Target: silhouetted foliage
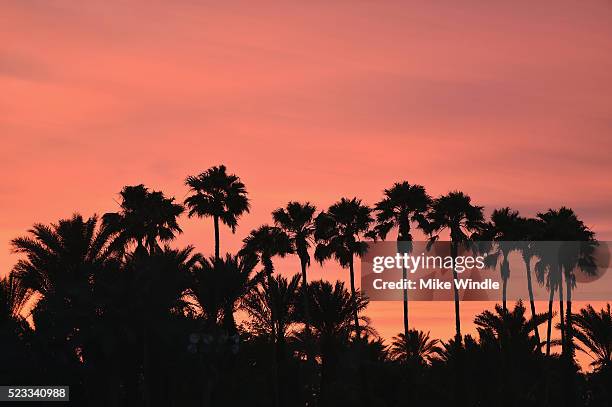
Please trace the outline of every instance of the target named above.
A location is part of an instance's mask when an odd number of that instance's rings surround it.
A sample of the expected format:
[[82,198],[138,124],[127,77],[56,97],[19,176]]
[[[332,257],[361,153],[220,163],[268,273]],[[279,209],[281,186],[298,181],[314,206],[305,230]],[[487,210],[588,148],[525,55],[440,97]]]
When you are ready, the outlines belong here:
[[[185,200],[190,216],[213,216],[215,225],[214,255],[207,258],[189,246],[179,249],[167,245],[180,233],[179,218],[184,208],[160,192],[138,185],[122,189],[119,212],[85,218],[77,214],[49,225],[35,224],[26,235],[10,241],[19,259],[9,275],[0,280],[0,384],[69,385],[72,404],[80,406],[333,406],[412,406],[416,405],[515,406],[557,405],[610,406],[612,394],[612,320],[609,304],[598,312],[591,305],[571,314],[571,294],[577,269],[588,273],[593,269],[594,234],[570,208],[552,209],[528,220],[508,208],[494,211],[489,224],[484,223],[483,210],[462,192],[452,192],[431,201],[422,186],[399,183],[384,192],[385,196],[375,206],[376,220],[362,200],[343,198],[315,217],[316,208],[310,203],[290,202],[272,213],[274,226],[264,225],[251,231],[238,254],[219,255],[218,220],[235,231],[240,217],[250,209],[245,185],[220,165],[186,181],[192,194]],[[488,248],[506,264],[509,253],[516,249],[523,257],[529,282],[531,318],[520,300],[511,310],[503,302],[475,317],[476,336],[462,335],[457,321],[457,335],[444,343],[417,329],[406,330],[387,342],[376,333],[365,313],[369,301],[354,285],[354,260],[368,250],[367,237],[385,239],[392,228],[398,228],[398,242],[411,242],[413,227],[420,228],[435,242],[445,230],[450,232],[452,255],[475,240],[493,239],[499,245]],[[563,355],[543,354],[537,327],[553,318],[552,299],[565,287],[567,312],[561,324]],[[342,281],[306,280],[313,245],[315,259],[322,263],[332,258],[350,272],[350,289]],[[536,314],[530,279],[533,259],[536,279],[550,290],[549,313]],[[300,259],[301,273],[274,269],[273,258],[295,253]],[[581,373],[574,359],[574,348],[593,357],[593,373]],[[566,250],[545,250],[544,240],[577,242]],[[504,264],[501,275],[507,280],[510,270]],[[553,344],[550,324],[546,344]],[[455,316],[459,318],[458,297]]]
[[212,167],[197,176],[188,176],[185,182],[192,194],[184,201],[189,209],[189,216],[208,217],[213,217],[215,237],[215,257],[219,259],[219,221],[223,222],[234,233],[238,224],[239,218],[245,213],[249,212],[250,206],[245,185],[241,182],[239,177],[233,174],[227,174],[227,168],[223,165]]

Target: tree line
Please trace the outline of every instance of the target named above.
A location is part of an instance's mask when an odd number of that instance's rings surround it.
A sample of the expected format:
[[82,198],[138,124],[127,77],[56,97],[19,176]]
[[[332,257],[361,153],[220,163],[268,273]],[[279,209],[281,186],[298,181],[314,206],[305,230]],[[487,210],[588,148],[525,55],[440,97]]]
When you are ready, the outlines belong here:
[[[239,252],[221,254],[220,227],[227,227],[234,233],[251,206],[247,191],[240,178],[221,165],[185,179],[190,194],[182,204],[141,184],[122,188],[118,212],[86,218],[78,214],[49,225],[35,224],[24,236],[13,239],[10,246],[21,256],[6,278],[0,280],[0,383],[69,385],[76,405],[107,406],[212,406],[229,405],[286,406],[374,405],[378,406],[429,405],[609,405],[612,401],[612,319],[609,306],[599,311],[589,306],[573,313],[571,292],[575,285],[574,269],[591,270],[595,235],[570,208],[549,209],[530,219],[507,207],[494,210],[488,220],[467,194],[455,191],[432,199],[421,185],[400,182],[384,190],[382,199],[371,208],[356,198],[343,198],[321,212],[311,202],[290,202],[272,212],[271,222],[249,232]],[[388,345],[379,337],[365,314],[369,299],[356,288],[354,262],[368,250],[368,240],[394,238],[400,251],[410,251],[414,229],[418,229],[433,242],[448,234],[453,257],[463,246],[475,242],[496,242],[487,249],[500,267],[504,290],[501,304],[476,316],[477,336],[462,335],[459,294],[454,292],[456,336],[444,342],[409,326],[407,291],[403,297],[403,330]],[[182,231],[178,219],[186,212],[188,217],[212,217],[214,228],[214,254],[208,257],[195,251],[193,247],[173,248],[168,245]],[[508,256],[518,251],[526,264],[530,314],[520,300],[510,310],[505,293],[510,271]],[[348,287],[341,281],[309,281],[307,273],[313,259],[322,264],[332,260],[348,271]],[[539,250],[538,241],[582,241],[578,255],[559,258]],[[298,256],[301,270],[290,278],[275,271],[275,257]],[[549,290],[548,311],[537,313],[533,296],[533,278]],[[593,358],[594,373],[581,373],[574,352],[583,351]],[[560,341],[552,340],[553,316],[559,315]],[[539,326],[546,323],[546,339],[541,341]],[[559,313],[552,308],[557,296]],[[559,344],[561,354],[550,351]]]

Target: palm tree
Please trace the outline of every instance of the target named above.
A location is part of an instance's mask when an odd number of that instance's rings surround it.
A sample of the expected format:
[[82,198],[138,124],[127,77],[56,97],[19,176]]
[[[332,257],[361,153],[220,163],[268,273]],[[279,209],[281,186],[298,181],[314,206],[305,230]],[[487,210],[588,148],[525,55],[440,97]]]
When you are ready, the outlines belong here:
[[580,310],[578,314],[574,314],[572,319],[576,327],[575,338],[584,346],[576,348],[586,353],[590,352],[594,360],[591,364],[598,372],[612,368],[612,316],[610,304],[606,304],[606,307],[597,312],[590,304]]
[[539,348],[538,340],[529,334],[535,329],[533,328],[547,321],[547,314],[536,314],[536,316],[528,320],[526,319],[525,314],[526,309],[520,299],[515,305],[514,310],[508,310],[496,303],[495,312],[487,310],[476,316],[474,322],[477,327],[481,341],[485,340],[491,342],[492,340],[497,348],[516,354],[520,352],[532,353],[537,351]]
[[221,325],[228,335],[235,335],[237,331],[234,315],[239,305],[239,300],[252,291],[261,280],[261,274],[254,273],[256,262],[254,258],[250,257],[234,256],[228,254],[223,258],[217,259],[213,257],[201,261],[199,266],[194,267],[192,271],[192,280],[190,292],[201,310],[204,321],[204,330],[210,332]]
[[[522,405],[525,401],[525,394],[531,394],[532,398],[534,391],[539,388],[537,380],[542,376],[540,358],[539,343],[532,333],[533,327],[544,323],[547,318],[547,314],[540,314],[528,320],[525,316],[526,309],[520,300],[511,311],[496,303],[494,312],[487,310],[476,316],[474,322],[477,328],[479,338],[477,354],[469,354],[466,359],[470,366],[465,374],[472,380],[481,372],[484,366],[489,366],[486,375],[490,375],[493,380],[487,387],[495,388],[490,400],[483,405],[505,405],[509,406]],[[474,359],[479,361],[474,364]]]
[[267,225],[263,225],[258,228],[251,231],[249,235],[243,240],[243,246],[239,253],[244,256],[252,256],[258,259],[262,264],[267,277],[270,278],[274,270],[272,259],[275,256],[283,257],[293,252],[289,236],[280,228]]
[[[50,225],[36,224],[29,230],[28,236],[19,237],[11,241],[12,251],[23,256],[13,268],[12,277],[20,287],[39,298],[32,308],[31,313],[36,335],[36,346],[41,358],[38,362],[53,375],[62,377],[80,366],[87,367],[95,356],[90,345],[93,334],[92,327],[96,321],[98,308],[94,292],[97,282],[106,271],[118,267],[120,263],[120,253],[112,244],[112,234],[105,226],[99,227],[96,215],[84,220],[81,215],[76,214],[69,218]],[[18,300],[22,295],[15,291],[13,298]]]
[[[367,206],[362,204],[360,199],[354,198],[350,199],[342,198],[341,200],[330,206],[327,212],[321,212],[315,220],[315,238],[318,242],[315,252],[315,258],[321,263],[333,257],[344,268],[349,268],[350,276],[351,292],[353,296],[357,295],[355,287],[354,266],[354,256],[362,256],[367,250],[368,244],[360,239],[368,232],[373,219],[370,214],[372,210]],[[359,337],[359,321],[358,310],[354,307],[354,316],[355,332]]]
[[278,347],[277,352],[279,356],[286,341],[288,330],[291,324],[296,321],[296,314],[295,309],[299,296],[299,289],[300,275],[296,274],[290,279],[280,276],[273,276],[268,280],[264,281],[260,286],[253,289],[242,301],[242,308],[246,310],[252,319],[250,323],[252,330],[260,335],[271,338]]
[[253,331],[261,336],[270,338],[274,345],[274,353],[272,359],[275,384],[274,389],[275,405],[280,405],[285,398],[279,390],[284,388],[283,384],[285,352],[288,331],[291,325],[297,321],[296,305],[297,305],[300,291],[299,287],[300,275],[296,274],[289,280],[281,276],[272,276],[262,283],[261,288],[256,288],[242,300],[242,306],[252,318],[250,324]]
[[147,250],[149,255],[160,249],[159,242],[168,242],[174,239],[176,234],[183,233],[176,219],[183,213],[184,209],[182,205],[174,203],[174,198],[166,198],[161,191],[150,191],[143,185],[125,186],[120,193],[121,197],[120,212],[106,213],[102,218],[105,228],[116,234],[115,246],[124,247],[131,243],[137,243],[136,251]]
[[326,405],[336,376],[336,372],[340,349],[349,343],[350,338],[356,327],[353,323],[353,316],[366,309],[369,300],[358,293],[349,293],[345,288],[343,282],[337,281],[333,285],[327,281],[319,280],[309,284],[307,290],[310,317],[314,336],[319,346],[321,354],[321,373],[320,382],[322,405]]
[[[314,214],[317,208],[308,202],[304,203],[296,202],[292,201],[287,204],[285,208],[277,208],[272,214],[276,226],[283,230],[290,240],[292,251],[298,255],[300,262],[303,288],[307,287],[307,269],[310,265],[310,259],[309,249],[314,240],[315,225],[314,224]],[[306,330],[308,331],[308,315],[305,315]],[[303,295],[303,301],[307,301],[309,296]],[[305,302],[305,310],[308,311],[308,304]]]
[[[544,213],[537,213],[542,225],[541,234],[541,240],[556,241],[561,242],[557,248],[555,259],[551,259],[554,267],[548,270],[556,272],[553,277],[559,292],[561,339],[564,354],[569,357],[572,353],[571,347],[572,343],[572,289],[575,285],[575,278],[574,271],[576,267],[589,274],[593,274],[595,270],[592,255],[597,244],[594,238],[594,233],[580,220],[571,208],[562,207],[557,210],[551,209]],[[563,306],[563,278],[565,278],[566,288],[566,307],[567,315],[564,317]],[[549,326],[552,319],[551,296],[549,300]]]
[[[263,225],[252,231],[243,241],[244,245],[240,252],[241,255],[254,258],[258,258],[263,265],[266,276],[266,281],[268,286],[273,286],[273,274],[274,269],[272,257],[277,256],[283,257],[288,254],[292,253],[293,250],[289,236],[280,228],[267,225]],[[275,403],[276,407],[280,405],[280,400],[278,383],[276,380],[274,389]],[[275,353],[273,363],[275,371],[275,376],[278,376],[277,356]],[[272,307],[271,319],[275,322],[278,317],[275,313],[275,309]],[[274,322],[275,325],[279,323]]]
[[[430,236],[430,245],[438,240],[441,232],[447,229],[450,231],[450,235],[451,243],[450,247],[453,260],[453,265],[458,254],[459,245],[467,245],[472,239],[472,234],[483,232],[484,226],[483,207],[472,205],[470,197],[461,192],[454,191],[437,198],[432,202],[431,209],[427,216],[429,223],[427,227],[427,231]],[[459,302],[459,294],[457,286],[453,285],[454,289],[456,341],[461,343],[460,313]],[[457,272],[453,266],[453,280],[457,279]]]
[[[401,183],[396,183],[390,188],[384,190],[384,198],[375,204],[376,218],[377,223],[374,229],[375,235],[384,240],[391,229],[398,228],[397,245],[398,252],[409,253],[412,249],[410,242],[414,239],[411,234],[411,223],[416,223],[417,228],[425,228],[426,221],[425,215],[431,203],[431,199],[427,194],[424,187],[420,185],[412,185],[405,181]],[[403,311],[404,337],[408,337],[408,292],[406,287],[403,291]],[[406,279],[406,269],[402,267],[403,279]]]
[[[549,293],[547,330],[546,341],[546,355],[549,356],[550,354],[552,327],[554,294],[559,288],[562,283],[560,266],[558,256],[558,247],[550,242],[534,242],[534,246],[538,259],[535,265],[535,272],[537,280],[539,284],[544,284]],[[542,240],[547,239],[543,233],[541,228],[540,233]],[[542,228],[546,227],[544,223],[540,221]]]
[[[253,273],[256,265],[256,259],[252,256],[245,257],[226,254],[225,258],[212,257],[201,261],[199,266],[193,267],[191,285],[189,292],[200,309],[203,321],[203,334],[205,350],[207,354],[214,350],[216,354],[224,355],[229,346],[232,353],[238,352],[239,342],[239,336],[234,314],[239,307],[241,299],[252,291],[262,280],[263,273]],[[211,400],[214,385],[217,379],[218,366],[214,366],[213,360],[220,364],[228,362],[213,357],[208,359],[203,371],[203,377],[206,385],[202,387],[202,395],[205,405],[213,405]]]
[[10,274],[0,280],[0,326],[4,327],[16,322],[20,322],[22,319],[21,313],[31,294],[28,290],[14,274]]
[[431,361],[440,351],[438,347],[439,339],[430,339],[429,332],[426,333],[422,331],[411,329],[407,335],[401,333],[393,339],[390,353],[391,357],[402,362],[421,366],[428,365]]
[[[519,238],[518,247],[525,265],[529,299],[530,303],[531,317],[534,318],[536,314],[535,302],[534,299],[532,277],[531,261],[536,255],[536,246],[534,242],[539,236],[540,223],[536,219],[530,218],[525,218],[521,217],[518,221]],[[538,326],[534,326],[534,334],[538,343],[541,343]]]
[[[169,359],[162,354],[167,344],[177,340],[176,333],[178,325],[177,320],[188,313],[191,306],[189,298],[190,275],[201,259],[201,254],[193,254],[193,247],[189,246],[183,249],[173,249],[166,246],[155,249],[151,255],[143,256],[136,252],[127,256],[120,276],[110,276],[106,284],[112,284],[110,301],[128,305],[122,309],[115,305],[109,312],[116,313],[125,312],[126,308],[133,312],[128,332],[136,338],[135,350],[141,349],[142,370],[144,382],[144,397],[146,406],[168,404],[167,395],[160,386],[167,374]],[[117,288],[121,289],[117,294],[113,291]],[[129,297],[125,299],[126,291]],[[118,320],[122,317],[114,316]]]
[[28,323],[21,313],[30,296],[29,292],[13,274],[9,274],[0,280],[0,343],[2,343],[2,352],[0,352],[0,381],[7,382],[19,382],[33,367],[29,365],[28,348],[31,345],[29,339],[32,332]]
[[104,226],[98,228],[98,219],[95,215],[86,220],[80,215],[76,214],[71,218],[62,220],[49,226],[42,224],[35,224],[29,231],[29,236],[15,238],[11,242],[13,253],[24,254],[25,258],[19,260],[13,269],[14,277],[19,280],[23,288],[42,295],[44,301],[72,308],[78,312],[76,305],[79,299],[84,299],[90,295],[92,278],[110,264],[115,265],[119,259],[119,254],[112,244],[112,234],[110,229]]
[[[3,353],[13,351],[8,345],[19,341],[25,332],[29,331],[29,325],[21,313],[30,298],[31,294],[21,281],[12,274],[0,279],[0,339],[5,346],[3,346]],[[1,378],[6,376],[0,375]]]
[[517,241],[522,237],[519,228],[520,217],[518,211],[513,211],[508,207],[494,210],[491,215],[491,222],[487,225],[489,230],[487,234],[492,240],[497,242],[498,249],[502,259],[500,268],[502,280],[502,306],[505,311],[507,308],[506,304],[507,298],[507,285],[510,274],[510,267],[508,259],[510,252],[517,249]]
[[188,176],[185,182],[193,194],[184,201],[189,209],[189,217],[195,216],[202,217],[213,217],[215,242],[215,258],[219,259],[219,220],[231,229],[234,234],[241,214],[249,212],[250,205],[245,186],[235,174],[227,174],[225,165],[211,167],[197,176]]

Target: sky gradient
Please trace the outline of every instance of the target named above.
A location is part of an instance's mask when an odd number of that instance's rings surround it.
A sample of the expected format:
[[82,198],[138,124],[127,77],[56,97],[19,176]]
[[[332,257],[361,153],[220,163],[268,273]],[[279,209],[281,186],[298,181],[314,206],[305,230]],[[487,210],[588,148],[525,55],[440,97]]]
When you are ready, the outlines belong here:
[[[322,210],[342,196],[358,196],[371,205],[380,198],[382,189],[400,180],[421,184],[434,196],[459,188],[490,213],[493,208],[509,205],[527,215],[561,205],[572,206],[601,240],[612,240],[612,162],[612,5],[609,1],[501,2],[476,1],[406,2],[237,2],[138,2],[0,1],[0,275],[6,274],[17,258],[9,251],[8,240],[21,234],[35,222],[53,222],[76,211],[86,215],[117,210],[117,194],[124,185],[143,183],[182,201],[187,194],[183,178],[222,163],[243,178],[252,200],[252,212],[241,220],[236,236],[222,229],[221,251],[235,251],[249,230],[271,220],[269,212],[291,200],[310,200]],[[411,324],[444,337],[452,335],[452,304],[411,304]],[[183,233],[176,244],[194,243],[197,250],[210,254],[213,249],[212,222],[182,218]],[[368,311],[380,332],[389,335],[401,330],[401,306],[395,303],[373,304]],[[332,265],[312,268],[311,278],[343,278],[348,274]],[[467,323],[484,304],[465,304],[464,317]],[[299,270],[296,259],[284,261],[280,270],[287,275]]]

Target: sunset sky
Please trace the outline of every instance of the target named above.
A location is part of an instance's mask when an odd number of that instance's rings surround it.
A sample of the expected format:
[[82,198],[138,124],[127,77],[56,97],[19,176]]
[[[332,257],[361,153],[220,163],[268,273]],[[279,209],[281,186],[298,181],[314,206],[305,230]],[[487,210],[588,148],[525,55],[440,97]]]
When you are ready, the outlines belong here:
[[[488,210],[509,205],[528,215],[560,205],[572,206],[601,240],[612,240],[612,5],[609,1],[501,2],[477,1],[395,2],[337,1],[292,2],[100,1],[0,1],[0,275],[6,274],[18,258],[10,253],[9,240],[24,233],[34,222],[53,222],[76,211],[86,215],[117,210],[118,193],[123,185],[143,183],[182,201],[187,193],[183,178],[223,162],[245,182],[252,200],[252,213],[242,219],[236,235],[222,229],[221,251],[235,251],[249,230],[270,220],[270,212],[290,200],[310,200],[322,210],[342,196],[358,196],[371,205],[381,197],[382,189],[400,180],[423,184],[433,196],[459,188]],[[422,303],[411,305],[411,323],[444,338],[453,334],[452,304]],[[196,249],[210,255],[213,249],[212,221],[182,218],[183,233],[176,245],[195,244]],[[397,303],[371,304],[369,312],[381,334],[393,335],[401,328],[401,306]],[[311,278],[343,278],[348,274],[332,264],[311,269]],[[484,304],[464,304],[464,317],[468,322]],[[280,268],[287,275],[298,271],[298,261],[286,260]]]

